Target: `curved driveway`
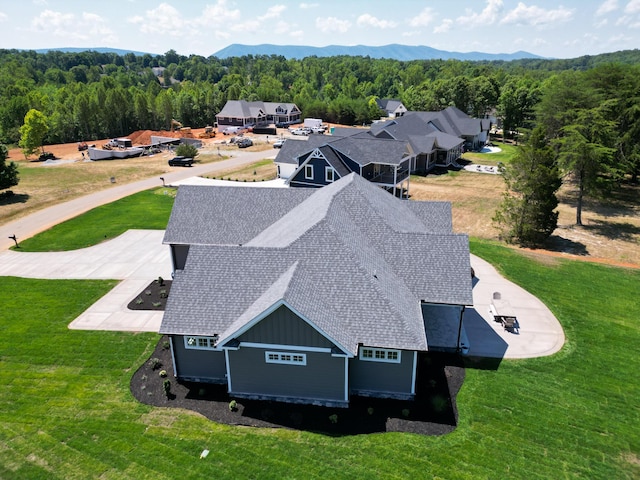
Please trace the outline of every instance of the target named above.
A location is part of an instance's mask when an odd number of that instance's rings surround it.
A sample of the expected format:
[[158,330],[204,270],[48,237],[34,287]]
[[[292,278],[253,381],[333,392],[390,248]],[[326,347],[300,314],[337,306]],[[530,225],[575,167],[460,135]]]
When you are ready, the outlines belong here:
[[[123,281],[72,322],[68,327],[76,329],[158,332],[163,312],[127,310],[128,303],[143,291],[148,284],[159,276],[170,278],[171,264],[168,246],[162,244],[163,230],[130,230],[115,239],[88,248],[66,252],[31,253],[6,250],[14,242],[5,240],[8,235],[15,233],[19,238],[26,238],[65,220],[97,206],[157,185],[159,180],[155,178],[116,187],[52,207],[11,223],[0,228],[0,276],[16,276],[32,278],[96,279],[117,279]],[[473,288],[474,306],[465,311],[464,324],[470,346],[469,356],[505,358],[527,358],[550,355],[560,350],[566,338],[558,321],[544,304],[523,289],[501,277],[490,264],[472,254],[471,263],[476,275]],[[166,183],[189,183],[188,177],[218,171],[264,158],[264,152],[244,153],[228,161],[178,170],[164,175]],[[505,332],[501,325],[493,321],[489,311],[490,300],[496,290],[514,307],[518,320],[518,333]]]

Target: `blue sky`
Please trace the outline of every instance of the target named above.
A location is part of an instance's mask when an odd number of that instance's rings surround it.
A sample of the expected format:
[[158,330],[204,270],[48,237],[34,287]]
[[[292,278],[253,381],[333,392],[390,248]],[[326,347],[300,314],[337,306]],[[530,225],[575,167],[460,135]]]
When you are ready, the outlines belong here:
[[208,56],[232,43],[255,44],[265,43],[320,46],[330,45],[383,45],[393,43],[412,45],[425,45],[444,50],[466,52],[510,53],[521,50],[548,57],[571,58],[640,47],[640,0],[527,0],[521,1],[499,0],[367,0],[250,1],[246,0],[109,0],[105,1],[75,0],[0,0],[0,48],[32,49],[66,47],[111,47],[162,54],[172,48],[182,55],[196,54]]

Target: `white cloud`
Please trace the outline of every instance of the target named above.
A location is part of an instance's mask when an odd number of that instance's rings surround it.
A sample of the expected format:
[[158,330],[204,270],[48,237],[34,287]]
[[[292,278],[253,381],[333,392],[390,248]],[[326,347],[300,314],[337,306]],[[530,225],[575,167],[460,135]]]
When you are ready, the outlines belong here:
[[334,32],[345,33],[350,29],[352,24],[347,20],[341,20],[335,17],[326,17],[324,18],[318,17],[315,22],[316,26],[321,32],[326,33]]
[[600,21],[599,21],[594,24],[595,28],[599,28],[598,29],[606,27],[609,24],[608,19],[605,18]]
[[422,32],[418,31],[403,31],[401,34],[401,36],[406,37],[412,37],[422,35]]
[[318,3],[302,3],[298,6],[302,9],[311,9],[319,7],[320,4]]
[[1,12],[0,13],[0,22],[6,21],[8,17],[7,16],[5,13]]
[[105,42],[105,44],[112,44],[117,41],[117,37],[114,32],[109,26],[108,22],[99,15],[91,13],[83,12],[82,17],[82,24],[87,30],[90,36],[99,37],[101,41]]
[[464,26],[485,26],[495,24],[499,15],[503,9],[503,0],[487,0],[487,6],[479,13],[474,12],[470,9],[465,9],[465,16],[461,16],[456,19],[457,24]]
[[419,14],[414,17],[408,22],[411,27],[423,27],[427,26],[434,21],[435,17],[434,13],[432,8],[426,6]]
[[284,5],[277,5],[270,7],[265,15],[258,17],[262,20],[279,17],[283,11],[285,11],[287,7]]
[[625,7],[624,11],[628,14],[632,14],[640,12],[640,0],[631,0]]
[[184,35],[183,27],[185,27],[187,23],[183,18],[179,11],[167,3],[162,3],[156,8],[151,10],[147,10],[144,17],[136,16],[127,19],[131,23],[139,24],[141,32],[148,34],[157,34],[175,36],[179,36]]
[[289,33],[289,36],[293,38],[300,39],[303,37],[304,33],[304,31],[302,30],[297,30]]
[[249,19],[243,22],[237,22],[229,27],[233,32],[250,33],[254,33],[260,28],[261,24],[260,20],[254,19]]
[[573,16],[573,10],[567,9],[562,6],[556,9],[546,10],[537,6],[533,5],[529,7],[520,1],[516,8],[508,13],[501,21],[502,24],[516,24],[521,25],[544,26],[551,24],[569,21]]
[[596,12],[596,16],[601,16],[616,10],[619,8],[617,0],[605,0],[599,7]]
[[210,26],[219,26],[226,25],[230,22],[239,20],[241,17],[241,13],[239,9],[233,9],[226,0],[218,0],[215,4],[206,6],[203,11],[197,22],[203,25]]
[[367,13],[362,15],[358,17],[357,21],[357,25],[363,27],[372,27],[384,29],[391,28],[395,28],[397,25],[397,23],[390,21],[385,20],[381,20]]
[[75,15],[71,13],[56,12],[49,10],[45,10],[40,13],[40,15],[32,19],[31,25],[34,30],[38,31],[42,30],[43,31],[63,31],[74,26],[75,24]]
[[453,25],[453,20],[449,19],[444,19],[441,24],[435,27],[433,31],[433,33],[446,33],[450,31]]
[[280,20],[280,22],[279,20],[275,26],[274,31],[274,32],[278,34],[288,34],[290,27],[291,29],[291,25],[287,22]]

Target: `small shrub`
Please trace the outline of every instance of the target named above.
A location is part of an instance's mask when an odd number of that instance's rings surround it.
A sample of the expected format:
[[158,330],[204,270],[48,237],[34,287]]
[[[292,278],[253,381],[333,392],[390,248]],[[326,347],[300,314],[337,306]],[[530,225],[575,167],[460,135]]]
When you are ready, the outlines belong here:
[[374,411],[374,408],[373,407],[369,407],[367,410],[367,411],[369,415],[373,415]]
[[161,367],[162,365],[162,363],[160,359],[155,357],[149,360],[149,366],[153,369],[151,370],[155,370]]
[[337,424],[338,422],[338,416],[337,414],[333,414],[329,416],[329,419],[332,424]]
[[147,380],[147,378],[148,378],[146,374],[143,374],[141,377],[142,380]]
[[145,293],[148,297],[149,296],[152,294],[151,290],[146,290]]
[[237,410],[237,404],[236,400],[231,400],[229,403],[229,410],[233,412]]
[[142,389],[140,390],[145,390],[146,389],[146,385],[142,385],[140,388]]
[[198,392],[198,394],[201,398],[202,397],[206,395],[206,389],[202,388],[200,388]]
[[254,177],[256,174],[257,176],[257,173],[255,169],[253,172]]
[[157,308],[162,306],[162,303],[160,302],[153,302],[152,305]]
[[446,398],[440,395],[435,395],[437,396],[432,397],[431,402],[433,407],[436,412],[441,412],[445,410],[447,408],[448,402]]
[[402,410],[402,415],[405,417],[409,417],[410,413],[410,410],[405,408],[405,409]]
[[159,294],[160,298],[167,298],[167,291],[164,289],[163,289],[159,291]]
[[159,372],[159,376],[163,378],[167,377],[167,373],[164,369]]
[[157,280],[157,281],[160,286],[164,286],[165,284],[163,277],[159,276]]
[[139,296],[136,300],[136,304],[139,305],[143,304],[144,302],[142,298],[140,297]]
[[171,390],[171,382],[167,379],[165,379],[163,383],[163,388],[165,395],[168,398],[170,396]]
[[168,341],[163,341],[162,346],[162,347],[164,350],[168,350],[170,347],[170,342]]

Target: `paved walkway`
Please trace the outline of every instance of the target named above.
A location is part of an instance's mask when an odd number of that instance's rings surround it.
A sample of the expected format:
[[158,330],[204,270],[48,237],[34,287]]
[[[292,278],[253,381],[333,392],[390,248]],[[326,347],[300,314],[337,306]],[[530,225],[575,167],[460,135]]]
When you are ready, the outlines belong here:
[[[161,243],[165,231],[145,230],[130,230],[115,239],[92,247],[68,252],[33,253],[10,251],[0,252],[0,276],[16,276],[33,278],[96,279],[117,279],[122,280],[116,287],[72,322],[69,327],[73,329],[158,332],[163,312],[132,311],[127,309],[128,303],[138,295],[148,284],[159,276],[170,279],[171,267],[169,247]],[[465,312],[464,323],[470,345],[469,355],[499,358],[525,358],[549,355],[558,351],[564,343],[564,335],[560,324],[546,307],[537,299],[524,290],[500,276],[491,265],[472,255],[471,262],[476,274],[473,292],[475,306]],[[517,334],[504,331],[501,325],[493,321],[488,311],[492,293],[498,291],[515,307],[520,328]]]

